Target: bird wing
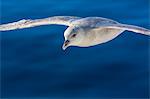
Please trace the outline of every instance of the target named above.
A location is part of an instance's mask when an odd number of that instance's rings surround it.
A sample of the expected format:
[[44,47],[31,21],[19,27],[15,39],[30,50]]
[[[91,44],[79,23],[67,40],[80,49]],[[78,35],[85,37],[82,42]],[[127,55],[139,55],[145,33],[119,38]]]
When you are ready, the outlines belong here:
[[101,28],[101,27],[108,28],[120,29],[125,30],[126,30],[134,32],[139,33],[146,35],[150,35],[150,30],[148,29],[137,26],[124,24],[107,24],[109,25],[106,24],[102,25],[103,24],[97,25],[95,26]]
[[37,19],[33,20],[27,19],[29,20],[24,19],[16,22],[5,24],[0,25],[0,31],[5,31],[19,29],[27,28],[32,27],[43,25],[48,25],[52,24],[63,25],[69,26],[73,25],[70,23],[75,20],[80,19],[80,17],[68,16],[53,16],[55,17],[51,17],[42,19]]

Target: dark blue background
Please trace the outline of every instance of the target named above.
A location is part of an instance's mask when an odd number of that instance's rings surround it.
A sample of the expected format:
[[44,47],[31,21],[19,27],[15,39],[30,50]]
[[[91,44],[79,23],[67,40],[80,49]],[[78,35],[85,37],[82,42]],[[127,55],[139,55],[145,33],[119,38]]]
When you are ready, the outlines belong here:
[[[85,97],[106,98],[148,98],[148,77],[149,67],[148,56],[149,52],[148,41],[149,37],[131,32],[125,32],[115,39],[110,42],[92,47],[88,48],[83,48],[71,47],[64,51],[61,49],[64,38],[63,37],[63,33],[67,27],[54,25],[52,26],[43,26],[26,29],[4,32],[1,33],[1,89],[1,96],[6,98],[17,97],[21,98],[24,97],[33,97],[37,98],[48,97],[72,97],[81,98]],[[6,23],[20,20],[26,18],[24,19],[32,18],[30,19],[42,18],[59,15],[70,15],[82,17],[93,16],[97,16],[109,18],[116,20],[123,23],[136,25],[144,27],[149,28],[148,4],[149,4],[148,0],[1,0],[1,23]]]

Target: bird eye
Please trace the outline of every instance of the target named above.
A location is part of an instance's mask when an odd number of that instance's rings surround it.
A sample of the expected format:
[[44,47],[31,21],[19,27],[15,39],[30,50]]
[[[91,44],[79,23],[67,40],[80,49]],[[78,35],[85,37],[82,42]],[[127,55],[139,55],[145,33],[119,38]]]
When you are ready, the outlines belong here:
[[73,34],[72,37],[76,37],[76,34]]

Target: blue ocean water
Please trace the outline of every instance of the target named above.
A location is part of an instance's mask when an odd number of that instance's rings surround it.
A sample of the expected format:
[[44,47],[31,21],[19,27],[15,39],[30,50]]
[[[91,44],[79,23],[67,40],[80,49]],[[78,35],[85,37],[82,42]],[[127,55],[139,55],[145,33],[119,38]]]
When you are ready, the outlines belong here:
[[[138,34],[131,32],[125,32],[110,42],[92,47],[86,48],[71,47],[64,51],[62,49],[63,37],[63,33],[67,27],[54,25],[52,26],[43,26],[26,29],[3,32],[1,34],[1,98],[22,98],[26,97],[35,98],[69,98],[138,98],[149,98],[148,94],[149,64],[149,41],[148,43],[149,37],[144,35]],[[149,12],[148,14],[149,4],[148,0],[1,0],[1,24],[20,20],[21,19],[30,19],[44,18],[59,15],[70,15],[82,17],[93,16],[106,17],[124,23],[141,26],[146,28],[150,28],[149,22]]]

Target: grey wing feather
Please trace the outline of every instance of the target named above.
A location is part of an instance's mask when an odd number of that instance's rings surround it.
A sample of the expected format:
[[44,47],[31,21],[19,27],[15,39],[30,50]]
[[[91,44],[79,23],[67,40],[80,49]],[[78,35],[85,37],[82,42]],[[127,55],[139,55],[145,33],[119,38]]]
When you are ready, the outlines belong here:
[[119,29],[126,30],[134,32],[143,34],[148,35],[150,35],[150,30],[142,27],[132,25],[122,24],[107,24],[109,25],[104,24],[106,25],[101,25],[98,27],[102,28],[100,27],[108,28],[112,28]]
[[16,22],[5,24],[0,25],[0,31],[5,31],[19,29],[33,27],[43,25],[48,25],[52,24],[63,25],[69,26],[73,24],[70,23],[75,20],[80,19],[80,17],[68,16],[56,16],[52,17],[41,19],[29,20],[31,19],[27,20],[24,19]]

